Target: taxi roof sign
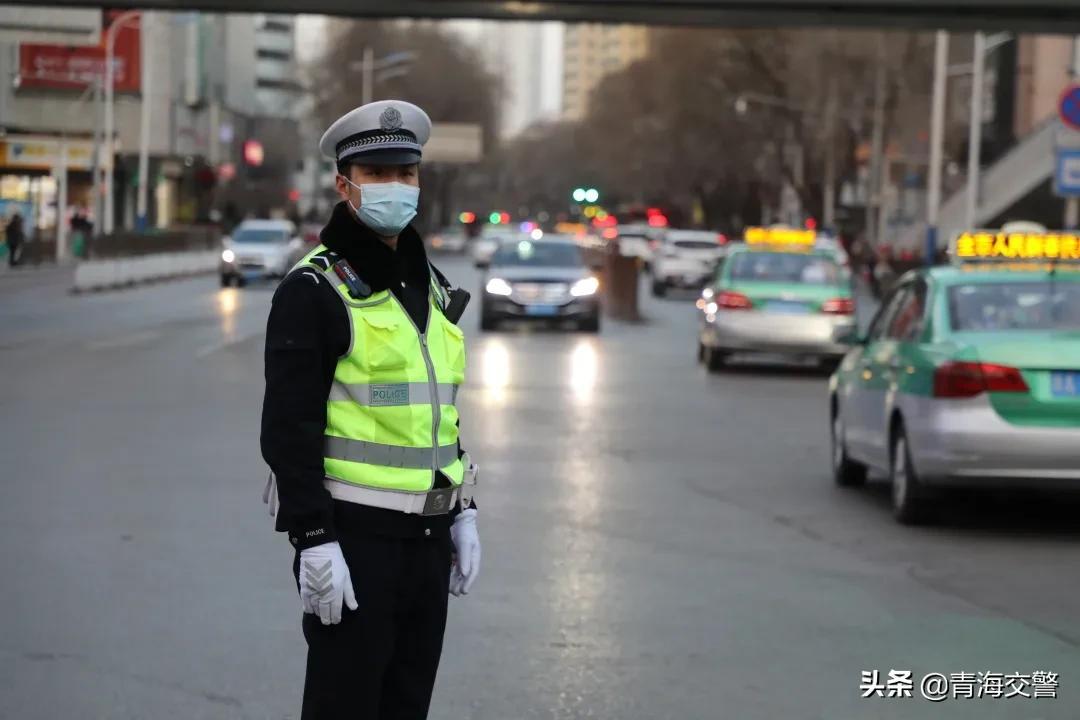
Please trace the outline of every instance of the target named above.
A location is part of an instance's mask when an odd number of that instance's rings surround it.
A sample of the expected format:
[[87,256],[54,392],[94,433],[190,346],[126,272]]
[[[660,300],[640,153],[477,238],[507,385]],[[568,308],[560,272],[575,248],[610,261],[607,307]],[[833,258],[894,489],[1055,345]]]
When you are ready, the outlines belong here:
[[954,237],[950,250],[954,259],[960,262],[983,261],[1054,260],[1080,261],[1080,235],[1074,232],[1062,231],[1034,232],[1010,232],[990,230],[975,230],[961,233]]
[[817,234],[815,230],[807,230],[788,228],[749,227],[744,230],[744,240],[751,245],[796,246],[803,248],[814,245],[817,239]]

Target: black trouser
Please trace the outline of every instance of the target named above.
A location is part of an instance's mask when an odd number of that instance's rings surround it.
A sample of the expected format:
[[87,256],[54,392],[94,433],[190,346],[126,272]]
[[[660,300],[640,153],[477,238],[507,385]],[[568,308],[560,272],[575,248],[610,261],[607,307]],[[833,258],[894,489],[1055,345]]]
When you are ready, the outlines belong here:
[[[355,612],[344,608],[341,624],[324,626],[317,615],[303,615],[303,629],[308,649],[302,720],[423,720],[427,716],[442,647],[446,621],[452,544],[447,532],[426,539],[406,539],[340,532],[339,541],[352,578],[359,607]],[[298,574],[299,552],[293,569]]]

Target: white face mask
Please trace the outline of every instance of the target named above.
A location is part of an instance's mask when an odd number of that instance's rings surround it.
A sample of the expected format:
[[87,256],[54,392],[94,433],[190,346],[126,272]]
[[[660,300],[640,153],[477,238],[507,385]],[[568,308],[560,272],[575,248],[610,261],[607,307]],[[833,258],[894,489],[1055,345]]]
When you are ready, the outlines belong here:
[[347,178],[342,176],[347,183],[360,191],[361,199],[359,208],[348,202],[361,222],[379,235],[388,237],[398,235],[417,214],[419,188],[399,182],[377,183],[357,185]]

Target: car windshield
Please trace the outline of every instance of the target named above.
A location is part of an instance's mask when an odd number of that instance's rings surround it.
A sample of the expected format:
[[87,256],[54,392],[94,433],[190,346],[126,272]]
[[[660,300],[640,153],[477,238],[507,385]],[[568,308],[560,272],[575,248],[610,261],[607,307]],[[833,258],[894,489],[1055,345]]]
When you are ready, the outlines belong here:
[[502,245],[492,259],[492,264],[504,266],[572,267],[583,265],[579,250],[575,245],[567,243],[537,243],[525,240],[515,243],[510,243]]
[[695,250],[710,250],[718,248],[716,241],[695,240],[676,240],[671,243],[672,245],[680,249]]
[[820,285],[836,285],[841,283],[842,274],[839,265],[830,259],[821,255],[801,254],[777,252],[744,252],[737,255],[731,259],[731,279],[737,281],[746,281],[813,284]]
[[950,287],[948,291],[949,311],[952,329],[956,331],[1064,330],[1080,330],[1080,281],[1035,281],[968,284]]
[[288,233],[284,230],[279,229],[247,228],[240,228],[233,234],[232,239],[233,243],[244,244],[281,243],[286,242],[289,238]]

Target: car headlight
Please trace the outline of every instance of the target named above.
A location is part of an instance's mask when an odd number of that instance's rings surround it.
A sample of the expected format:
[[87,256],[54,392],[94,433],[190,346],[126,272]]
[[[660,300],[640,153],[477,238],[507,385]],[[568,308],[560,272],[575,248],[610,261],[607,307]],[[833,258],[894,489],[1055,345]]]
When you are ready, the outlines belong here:
[[235,253],[230,249],[224,249],[221,255],[222,260],[226,263],[233,263],[235,260]]
[[702,290],[701,296],[703,300],[708,301],[712,299],[715,295],[715,291],[712,287],[707,287]]
[[512,292],[512,287],[508,282],[500,278],[491,278],[488,282],[485,289],[489,294],[503,296],[509,296]]
[[592,295],[596,293],[599,287],[599,282],[597,278],[593,277],[587,277],[576,282],[571,288],[570,292],[573,297],[580,297]]

